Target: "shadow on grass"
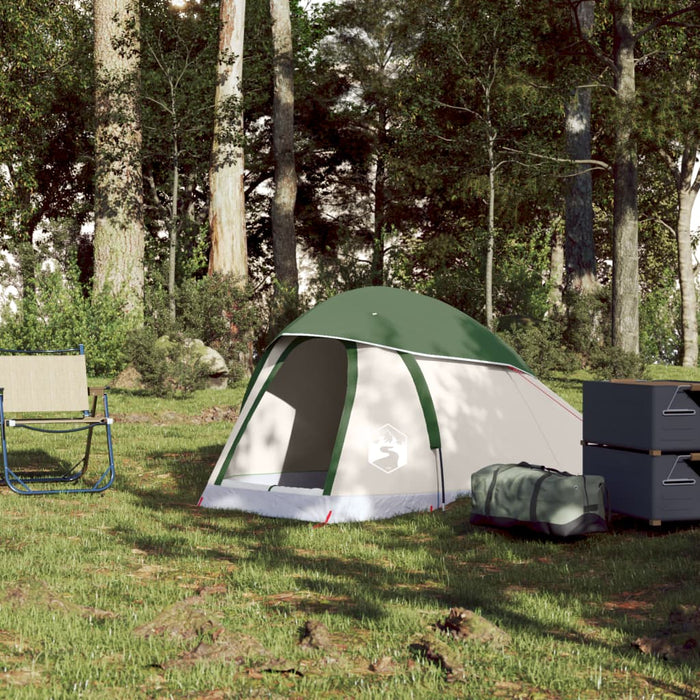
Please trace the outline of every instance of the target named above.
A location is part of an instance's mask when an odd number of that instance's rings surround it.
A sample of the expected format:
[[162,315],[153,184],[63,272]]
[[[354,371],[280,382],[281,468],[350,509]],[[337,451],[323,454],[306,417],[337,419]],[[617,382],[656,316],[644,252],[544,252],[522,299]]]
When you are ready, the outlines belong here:
[[[192,556],[192,533],[197,533],[202,564],[229,561],[233,566],[230,585],[255,592],[256,599],[272,610],[341,616],[355,621],[382,621],[404,606],[407,611],[459,607],[475,610],[512,632],[547,637],[585,647],[605,648],[625,658],[639,655],[630,642],[662,624],[667,615],[666,599],[697,599],[693,578],[685,579],[679,573],[699,566],[698,523],[668,523],[658,527],[630,518],[614,517],[610,533],[559,541],[531,533],[478,528],[469,524],[470,504],[465,498],[443,512],[411,514],[383,521],[316,527],[311,523],[268,518],[240,512],[197,508],[196,504],[221,450],[220,445],[208,445],[185,453],[152,452],[145,462],[148,470],[166,478],[132,475],[121,480],[119,486],[150,511],[148,532],[124,525],[112,532],[130,546],[151,555],[175,559]],[[605,627],[624,636],[624,643],[607,642],[599,631]]]

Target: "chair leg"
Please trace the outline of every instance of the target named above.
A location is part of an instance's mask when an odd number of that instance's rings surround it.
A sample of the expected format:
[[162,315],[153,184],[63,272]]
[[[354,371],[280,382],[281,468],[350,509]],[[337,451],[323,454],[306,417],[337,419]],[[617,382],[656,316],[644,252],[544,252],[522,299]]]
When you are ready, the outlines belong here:
[[2,442],[4,481],[9,488],[16,493],[24,495],[41,495],[63,493],[95,493],[103,491],[111,486],[116,476],[110,422],[104,423],[108,455],[108,465],[98,478],[95,483],[90,486],[63,488],[36,488],[36,484],[52,484],[56,485],[75,482],[84,476],[87,469],[93,431],[97,426],[89,426],[85,455],[76,464],[63,474],[55,476],[33,476],[15,472],[9,465],[5,427],[6,422],[2,421]]

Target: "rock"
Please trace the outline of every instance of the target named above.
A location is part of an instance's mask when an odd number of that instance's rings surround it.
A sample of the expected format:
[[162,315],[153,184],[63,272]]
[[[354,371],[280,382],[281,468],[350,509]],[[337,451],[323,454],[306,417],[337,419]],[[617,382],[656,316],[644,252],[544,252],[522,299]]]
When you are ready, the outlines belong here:
[[144,388],[143,380],[141,375],[136,368],[129,364],[111,383],[110,386],[115,389],[136,390]]
[[178,357],[178,352],[173,349],[177,345],[181,345],[184,350],[181,359],[184,363],[194,365],[200,362],[208,371],[207,388],[226,389],[228,382],[229,370],[222,356],[214,349],[205,345],[203,341],[191,338],[173,339],[168,336],[162,336],[156,342],[156,346],[164,349],[169,356]]
[[209,370],[209,377],[207,383],[207,388],[222,389],[226,389],[228,382],[229,370],[222,356],[214,349],[205,345],[200,339],[185,339],[184,344],[195,360],[203,363]]

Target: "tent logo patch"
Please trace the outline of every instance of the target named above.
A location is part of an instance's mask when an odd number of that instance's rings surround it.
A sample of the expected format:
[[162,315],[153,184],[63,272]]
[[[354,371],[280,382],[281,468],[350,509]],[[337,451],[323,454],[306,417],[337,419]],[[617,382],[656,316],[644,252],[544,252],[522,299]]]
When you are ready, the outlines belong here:
[[390,424],[385,424],[373,433],[370,439],[368,451],[368,461],[372,465],[386,473],[390,473],[406,465],[408,460],[407,436]]

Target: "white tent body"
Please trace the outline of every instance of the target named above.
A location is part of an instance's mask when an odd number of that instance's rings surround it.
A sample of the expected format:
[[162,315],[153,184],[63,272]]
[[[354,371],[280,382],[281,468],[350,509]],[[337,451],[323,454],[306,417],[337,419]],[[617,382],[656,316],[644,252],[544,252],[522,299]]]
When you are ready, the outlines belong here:
[[204,507],[235,509],[261,514],[317,522],[362,521],[440,507],[470,492],[471,473],[489,464],[526,461],[574,473],[581,474],[581,415],[529,373],[506,364],[431,356],[337,338],[280,336],[272,346],[251,381],[240,414],[199,502]]

